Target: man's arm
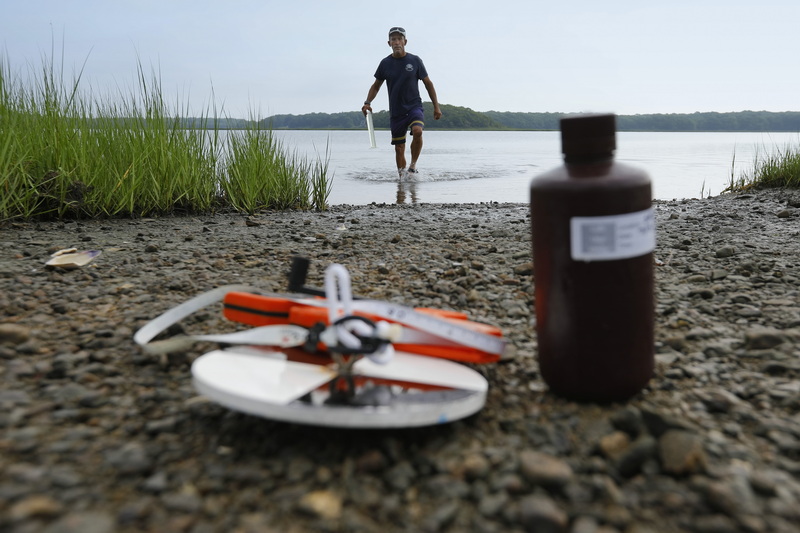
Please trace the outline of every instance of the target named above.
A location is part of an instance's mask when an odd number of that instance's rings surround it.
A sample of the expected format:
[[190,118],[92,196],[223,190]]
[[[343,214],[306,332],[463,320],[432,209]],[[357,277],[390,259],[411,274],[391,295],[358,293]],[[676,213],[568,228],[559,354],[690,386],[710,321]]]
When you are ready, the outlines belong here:
[[368,111],[372,112],[371,103],[377,95],[384,81],[376,79],[374,83],[370,86],[366,100],[362,108],[362,113],[366,116]]
[[431,100],[433,105],[434,115],[434,119],[437,120],[441,118],[442,114],[438,101],[437,95],[433,83],[429,77],[424,77],[422,81],[426,89]]

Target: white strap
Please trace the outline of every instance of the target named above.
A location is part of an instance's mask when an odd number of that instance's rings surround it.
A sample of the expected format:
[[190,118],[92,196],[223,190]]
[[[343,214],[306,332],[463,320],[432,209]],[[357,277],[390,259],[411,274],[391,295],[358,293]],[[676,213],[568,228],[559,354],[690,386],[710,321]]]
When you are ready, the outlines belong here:
[[308,338],[308,330],[300,326],[290,325],[276,325],[264,326],[226,334],[176,336],[168,339],[146,343],[142,348],[151,353],[166,353],[183,351],[191,347],[193,343],[202,341],[227,344],[267,346],[271,346],[285,348],[302,346]]
[[[502,355],[505,348],[505,342],[500,338],[471,330],[467,328],[431,315],[419,312],[409,307],[387,302],[374,300],[351,300],[352,311],[360,311],[393,321],[405,326],[399,338],[395,338],[394,342],[447,345],[451,344],[471,347],[491,354]],[[167,311],[138,330],[134,336],[134,342],[152,351],[170,351],[184,348],[195,339],[200,340],[199,336],[168,339],[174,343],[171,347],[165,340],[156,345],[150,341],[169,327],[197,311],[222,300],[228,292],[244,292],[281,297],[302,305],[327,306],[327,300],[307,298],[293,298],[282,295],[269,294],[247,285],[230,285],[220,287],[199,295]],[[264,327],[237,333],[239,341],[217,340],[231,338],[218,335],[214,336],[215,342],[241,343],[242,338],[246,339],[245,344],[283,345],[273,342],[285,336],[299,337],[299,330],[305,330],[297,326],[279,325]]]
[[178,336],[160,341],[150,342],[159,334],[186,317],[210,305],[222,300],[228,292],[258,292],[257,289],[244,285],[230,285],[217,288],[197,296],[171,309],[154,319],[138,330],[134,336],[134,341],[150,353],[165,353],[186,350],[195,342],[204,341],[233,344],[263,345],[285,347],[301,346],[306,340],[308,331],[300,326],[288,325],[265,326],[227,334]]
[[199,310],[204,308],[223,299],[226,294],[230,292],[251,292],[260,293],[258,290],[246,285],[229,285],[220,287],[199,295],[167,311],[162,314],[148,323],[136,332],[134,336],[134,341],[141,346],[144,346],[159,334],[174,324]]

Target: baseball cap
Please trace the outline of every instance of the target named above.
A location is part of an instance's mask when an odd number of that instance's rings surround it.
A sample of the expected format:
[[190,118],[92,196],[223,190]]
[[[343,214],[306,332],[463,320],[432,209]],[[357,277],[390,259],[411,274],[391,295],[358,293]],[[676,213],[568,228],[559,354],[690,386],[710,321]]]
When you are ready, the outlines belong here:
[[405,38],[407,38],[406,31],[404,28],[400,27],[392,27],[389,31],[389,36],[390,36],[394,33],[400,33]]

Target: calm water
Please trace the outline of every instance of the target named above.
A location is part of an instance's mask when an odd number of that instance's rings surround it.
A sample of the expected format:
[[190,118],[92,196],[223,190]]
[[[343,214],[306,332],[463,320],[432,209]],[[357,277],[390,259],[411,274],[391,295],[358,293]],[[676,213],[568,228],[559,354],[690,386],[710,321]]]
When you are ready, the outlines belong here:
[[[334,174],[329,204],[419,203],[527,202],[529,182],[535,175],[561,164],[559,132],[488,132],[427,130],[424,135],[424,149],[418,165],[420,173],[403,183],[398,182],[388,131],[376,131],[378,148],[370,148],[368,135],[366,131],[277,131],[276,135],[289,151],[314,159],[329,151],[329,171]],[[732,166],[736,176],[752,169],[754,158],[800,143],[799,133],[661,133],[619,132],[617,140],[617,160],[645,169],[652,177],[654,199],[694,198],[720,193],[730,181]]]

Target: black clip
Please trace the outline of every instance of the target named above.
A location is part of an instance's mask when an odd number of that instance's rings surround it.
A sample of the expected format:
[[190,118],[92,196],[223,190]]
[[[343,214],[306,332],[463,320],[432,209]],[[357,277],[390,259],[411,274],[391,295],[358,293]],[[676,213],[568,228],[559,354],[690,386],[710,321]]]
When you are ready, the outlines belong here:
[[305,342],[303,348],[306,352],[313,353],[317,351],[317,346],[319,343],[321,334],[326,330],[326,325],[322,322],[318,322],[309,329],[307,337]]

